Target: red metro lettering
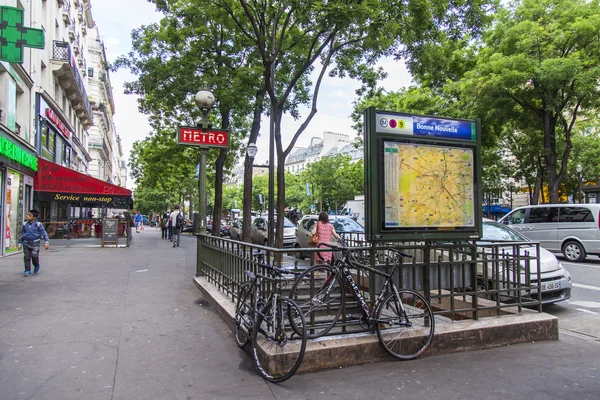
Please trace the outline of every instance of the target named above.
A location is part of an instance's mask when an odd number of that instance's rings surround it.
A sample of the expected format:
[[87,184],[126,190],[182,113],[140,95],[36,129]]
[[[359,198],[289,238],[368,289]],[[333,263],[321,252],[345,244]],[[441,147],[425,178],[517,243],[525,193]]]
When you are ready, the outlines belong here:
[[180,127],[179,132],[179,144],[185,144],[212,147],[229,147],[228,138],[228,132],[226,131],[205,129],[197,129],[189,127]]

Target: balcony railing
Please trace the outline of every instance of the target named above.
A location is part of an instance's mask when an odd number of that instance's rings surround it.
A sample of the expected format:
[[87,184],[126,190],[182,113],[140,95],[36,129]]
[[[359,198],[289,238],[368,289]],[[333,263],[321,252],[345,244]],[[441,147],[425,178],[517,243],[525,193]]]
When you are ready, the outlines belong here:
[[84,84],[79,71],[76,65],[69,43],[61,41],[53,41],[53,60],[59,60],[66,61],[69,65],[74,78],[81,94],[81,100],[88,112],[91,121],[93,124],[93,113]]

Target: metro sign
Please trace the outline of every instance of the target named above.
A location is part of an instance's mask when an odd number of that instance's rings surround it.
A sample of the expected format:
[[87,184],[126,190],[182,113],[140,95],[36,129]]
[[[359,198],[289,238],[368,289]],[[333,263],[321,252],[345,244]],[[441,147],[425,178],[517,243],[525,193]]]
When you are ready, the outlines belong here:
[[179,144],[210,148],[229,148],[229,132],[225,130],[217,130],[194,127],[179,127],[177,142]]

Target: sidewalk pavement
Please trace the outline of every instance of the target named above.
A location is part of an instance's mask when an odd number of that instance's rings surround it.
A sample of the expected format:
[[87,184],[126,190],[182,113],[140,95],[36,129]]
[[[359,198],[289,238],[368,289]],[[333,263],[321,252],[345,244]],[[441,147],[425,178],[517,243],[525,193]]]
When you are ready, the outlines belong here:
[[41,273],[27,278],[23,277],[22,255],[0,258],[0,399],[93,399],[109,400],[157,399],[320,399],[334,396],[346,399],[366,398],[383,399],[403,398],[454,399],[480,398],[493,399],[520,398],[541,399],[562,398],[595,399],[600,388],[600,346],[598,342],[567,336],[558,341],[508,346],[496,349],[428,357],[410,362],[385,362],[297,375],[281,385],[270,384],[259,377],[249,356],[237,347],[232,333],[225,322],[201,296],[194,284],[196,243],[190,235],[182,236],[181,248],[173,248],[169,241],[161,240],[159,229],[147,229],[134,236],[133,248],[54,248],[41,252]]

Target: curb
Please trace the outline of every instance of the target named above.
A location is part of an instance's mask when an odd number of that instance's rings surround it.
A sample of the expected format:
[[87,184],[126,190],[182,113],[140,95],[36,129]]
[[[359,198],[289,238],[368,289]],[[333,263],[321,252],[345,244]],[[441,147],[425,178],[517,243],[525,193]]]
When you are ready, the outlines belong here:
[[[558,317],[543,313],[524,309],[521,314],[514,313],[506,315],[487,317],[478,320],[444,321],[436,318],[436,328],[434,338],[425,356],[484,349],[520,343],[550,340],[559,340]],[[307,371],[342,367],[374,362],[396,360],[383,351],[376,334],[362,333],[322,337],[308,341],[304,358],[299,371]],[[234,303],[205,278],[200,276],[194,278],[194,283],[208,301],[233,331]]]

